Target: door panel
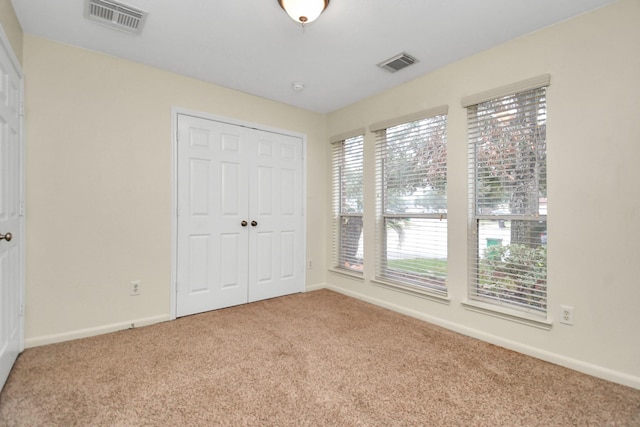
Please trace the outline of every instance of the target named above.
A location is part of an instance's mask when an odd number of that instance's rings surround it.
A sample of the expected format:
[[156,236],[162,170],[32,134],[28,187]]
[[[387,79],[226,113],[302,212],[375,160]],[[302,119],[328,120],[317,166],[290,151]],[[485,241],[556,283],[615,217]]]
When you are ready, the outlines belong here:
[[296,171],[294,170],[283,169],[281,172],[281,180],[280,178],[281,188],[280,192],[281,196],[281,214],[293,217],[295,215],[296,207],[295,193],[296,183]]
[[272,202],[273,204],[273,172],[272,168],[263,166],[258,168],[258,199],[257,214],[263,216],[272,215],[273,211]]
[[210,181],[210,160],[204,159],[191,158],[189,166],[190,182],[190,195],[189,199],[190,203],[190,211],[192,215],[197,216],[199,215],[204,216],[210,215],[210,206],[208,185]]
[[257,253],[261,255],[257,259],[255,263],[257,270],[257,276],[256,281],[258,285],[262,285],[273,280],[273,256],[275,251],[273,249],[274,244],[273,233],[271,232],[257,232]]
[[290,231],[283,231],[281,235],[281,247],[280,251],[281,263],[281,278],[292,278],[295,274],[295,249],[296,251],[295,242],[295,233]]
[[241,164],[224,162],[221,165],[221,175],[219,179],[221,191],[221,199],[222,207],[221,212],[223,216],[238,217],[240,214],[240,198],[246,197],[246,189],[241,188],[240,172]]
[[[246,284],[239,281],[246,276],[239,274],[240,270],[246,267],[240,266],[237,261],[242,258],[239,249],[245,246],[243,240],[246,240],[246,235],[238,233],[227,233],[220,235],[220,254],[221,260],[220,271],[221,289],[225,291],[232,288],[241,288],[246,289]],[[245,302],[243,297],[242,302]]]
[[210,245],[211,246],[211,235],[191,235],[189,238],[189,279],[188,286],[190,295],[200,292],[206,292],[208,288],[207,284],[211,282],[211,278],[209,260],[211,257]]

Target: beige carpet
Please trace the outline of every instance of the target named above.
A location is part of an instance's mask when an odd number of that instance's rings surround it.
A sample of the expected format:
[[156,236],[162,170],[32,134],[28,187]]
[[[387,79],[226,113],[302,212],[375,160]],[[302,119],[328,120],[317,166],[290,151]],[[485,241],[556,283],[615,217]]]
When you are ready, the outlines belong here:
[[91,338],[25,350],[19,358],[0,397],[0,426],[13,426],[413,426],[640,426],[640,391],[613,384],[460,335],[324,289],[207,313],[156,325]]

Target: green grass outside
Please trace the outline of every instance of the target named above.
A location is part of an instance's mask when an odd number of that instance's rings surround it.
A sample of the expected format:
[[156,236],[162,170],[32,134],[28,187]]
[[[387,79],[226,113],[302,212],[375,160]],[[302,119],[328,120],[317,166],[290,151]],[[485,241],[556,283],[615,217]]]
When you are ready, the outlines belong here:
[[387,265],[389,269],[398,270],[415,274],[415,275],[446,276],[447,266],[447,260],[434,258],[415,258],[413,259],[387,260]]

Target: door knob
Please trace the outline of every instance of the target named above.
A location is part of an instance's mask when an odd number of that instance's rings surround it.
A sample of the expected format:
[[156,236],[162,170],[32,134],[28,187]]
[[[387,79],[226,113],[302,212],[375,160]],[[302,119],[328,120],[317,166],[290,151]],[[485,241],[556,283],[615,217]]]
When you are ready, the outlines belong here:
[[4,235],[0,234],[0,240],[6,240],[8,242],[12,240],[12,235],[11,233],[7,233]]
[[246,227],[248,223],[247,222],[246,220],[243,220],[241,223],[242,226],[245,227]]
[[254,227],[258,225],[258,224],[255,220],[251,222],[251,225]]

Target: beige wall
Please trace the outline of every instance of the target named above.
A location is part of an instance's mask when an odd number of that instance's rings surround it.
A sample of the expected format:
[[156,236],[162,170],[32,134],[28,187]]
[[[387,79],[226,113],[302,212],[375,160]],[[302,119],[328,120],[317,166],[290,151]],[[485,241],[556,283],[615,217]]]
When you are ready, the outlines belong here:
[[[30,346],[118,329],[133,323],[141,325],[167,319],[170,315],[172,162],[171,107],[180,107],[307,135],[307,201],[308,241],[307,255],[319,267],[308,271],[307,282],[309,286],[324,282],[324,212],[326,188],[326,125],[324,116],[112,57],[26,35],[24,42],[24,65],[26,77],[27,213],[26,344]],[[133,280],[142,280],[142,296],[129,297],[129,283]]]
[[[328,136],[334,135],[397,116],[444,104],[449,104],[448,128],[449,284],[450,304],[442,304],[373,285],[375,205],[373,136],[366,134],[365,163],[365,262],[367,267],[363,281],[328,272],[327,284],[334,289],[411,314],[468,334],[591,373],[640,388],[640,277],[638,270],[640,251],[640,189],[637,171],[640,160],[640,48],[640,1],[622,0],[604,8],[516,40],[445,67],[411,82],[328,115]],[[462,304],[467,294],[467,181],[466,113],[460,102],[462,97],[545,73],[551,73],[551,85],[548,91],[548,178],[549,186],[548,249],[549,317],[553,322],[552,330],[547,331],[466,310]],[[560,304],[575,306],[575,326],[558,324]],[[331,227],[330,206],[326,205],[327,227]],[[327,237],[327,256],[330,257],[330,241]]]
[[23,36],[23,32],[16,15],[10,0],[0,0],[0,25],[4,31],[19,62],[22,64]]

